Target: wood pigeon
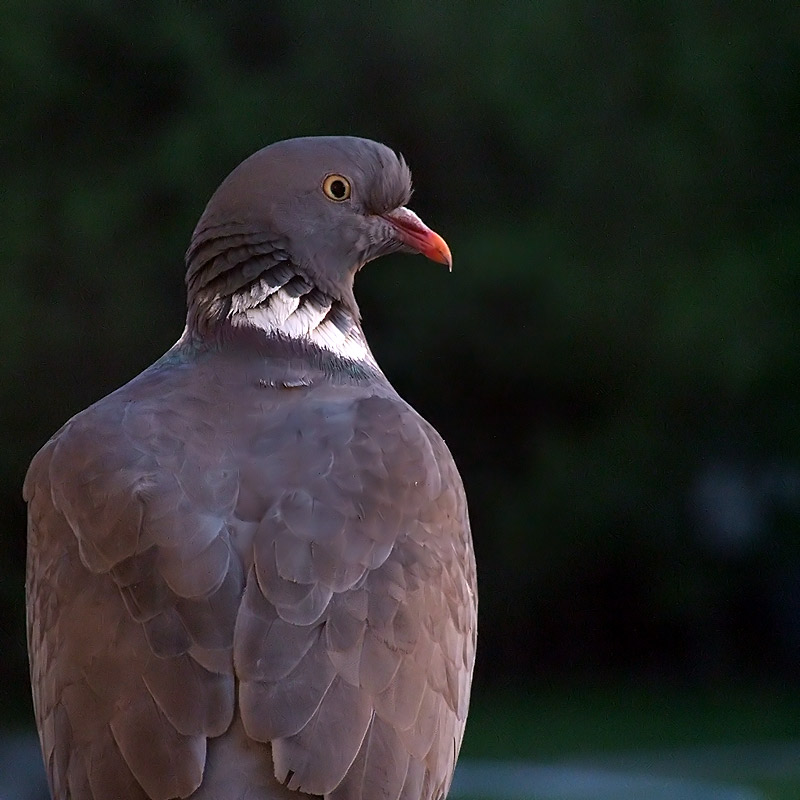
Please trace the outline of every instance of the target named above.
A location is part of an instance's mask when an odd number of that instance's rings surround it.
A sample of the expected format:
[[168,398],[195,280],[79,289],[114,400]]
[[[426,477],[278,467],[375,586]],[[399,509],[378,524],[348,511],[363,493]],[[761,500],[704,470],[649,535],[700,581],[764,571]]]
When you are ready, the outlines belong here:
[[194,232],[187,254],[188,321],[180,340],[149,369],[68,421],[33,458],[23,490],[28,506],[27,608],[29,649],[35,713],[52,795],[59,800],[303,800],[437,800],[447,795],[466,721],[476,641],[476,573],[464,490],[453,459],[439,434],[398,395],[380,369],[365,340],[353,291],[354,274],[367,262],[392,251],[417,252],[450,266],[450,250],[406,205],[412,190],[406,162],[380,143],[353,137],[310,137],[279,142],[258,151],[235,169],[212,196]]

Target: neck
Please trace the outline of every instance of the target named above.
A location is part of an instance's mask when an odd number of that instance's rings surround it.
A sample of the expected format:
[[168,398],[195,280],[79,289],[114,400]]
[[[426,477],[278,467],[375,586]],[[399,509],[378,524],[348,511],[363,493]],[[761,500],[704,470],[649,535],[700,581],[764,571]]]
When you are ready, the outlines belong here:
[[313,286],[303,277],[286,268],[276,281],[275,270],[237,291],[224,304],[212,303],[223,322],[235,329],[256,334],[277,341],[292,342],[375,370],[379,369],[371,352],[358,320],[357,312]]

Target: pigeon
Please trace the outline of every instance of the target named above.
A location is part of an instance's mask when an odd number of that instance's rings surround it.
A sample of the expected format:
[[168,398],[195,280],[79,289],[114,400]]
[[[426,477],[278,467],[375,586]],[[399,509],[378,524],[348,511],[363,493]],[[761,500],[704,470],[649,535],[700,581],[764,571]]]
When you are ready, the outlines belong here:
[[451,267],[450,249],[407,207],[412,181],[406,162],[386,146],[363,138],[300,137],[269,145],[240,163],[213,194],[195,229],[186,256],[187,324],[178,342],[142,374],[70,419],[33,458],[23,489],[28,506],[27,599],[28,644],[35,715],[51,793],[58,800],[303,800],[438,800],[448,793],[467,718],[476,642],[476,571],[464,488],[444,439],[391,387],[366,342],[352,288],[361,266],[385,254],[408,251]]

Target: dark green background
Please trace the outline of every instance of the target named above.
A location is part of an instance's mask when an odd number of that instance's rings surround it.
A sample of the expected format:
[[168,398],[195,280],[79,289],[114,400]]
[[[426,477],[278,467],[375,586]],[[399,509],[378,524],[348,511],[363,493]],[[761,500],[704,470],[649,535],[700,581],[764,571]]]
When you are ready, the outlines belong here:
[[19,494],[27,462],[62,422],[148,365],[175,341],[183,325],[182,255],[195,222],[214,187],[241,159],[270,141],[296,135],[346,133],[378,138],[403,152],[414,170],[417,192],[411,206],[449,241],[456,264],[452,275],[422,258],[392,257],[367,267],[356,287],[374,353],[395,385],[444,435],[460,464],[470,498],[481,585],[480,687],[538,680],[655,680],[703,685],[726,680],[794,681],[800,661],[800,335],[800,6],[795,2],[327,2],[55,2],[6,0],[0,19],[0,140],[2,279],[0,287],[0,418],[5,440],[0,452],[0,672],[5,708],[28,718],[23,606],[24,508]]

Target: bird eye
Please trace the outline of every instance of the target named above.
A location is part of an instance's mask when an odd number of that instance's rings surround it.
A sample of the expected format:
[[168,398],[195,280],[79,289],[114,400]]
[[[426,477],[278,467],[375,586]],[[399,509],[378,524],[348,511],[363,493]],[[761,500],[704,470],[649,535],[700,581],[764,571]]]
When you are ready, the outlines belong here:
[[323,190],[326,196],[333,201],[340,202],[347,200],[351,195],[351,185],[348,179],[341,175],[337,174],[331,174],[326,177],[323,183]]

